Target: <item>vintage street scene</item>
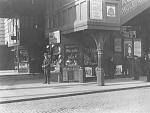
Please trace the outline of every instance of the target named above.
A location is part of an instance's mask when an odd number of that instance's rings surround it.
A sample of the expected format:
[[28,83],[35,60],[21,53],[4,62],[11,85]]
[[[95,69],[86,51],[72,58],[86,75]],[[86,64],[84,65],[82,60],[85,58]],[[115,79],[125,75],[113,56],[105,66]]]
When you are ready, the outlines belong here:
[[0,0],[0,113],[150,113],[150,45],[150,39],[149,35],[150,31],[150,0]]

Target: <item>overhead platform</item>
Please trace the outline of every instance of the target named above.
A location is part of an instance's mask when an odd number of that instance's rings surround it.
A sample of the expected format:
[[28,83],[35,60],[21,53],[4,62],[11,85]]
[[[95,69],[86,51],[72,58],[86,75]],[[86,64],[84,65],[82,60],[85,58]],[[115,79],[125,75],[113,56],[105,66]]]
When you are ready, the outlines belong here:
[[44,8],[45,9],[44,5],[45,1],[44,3],[45,0],[0,0],[0,18],[11,18],[16,16],[25,15],[37,15],[43,13]]

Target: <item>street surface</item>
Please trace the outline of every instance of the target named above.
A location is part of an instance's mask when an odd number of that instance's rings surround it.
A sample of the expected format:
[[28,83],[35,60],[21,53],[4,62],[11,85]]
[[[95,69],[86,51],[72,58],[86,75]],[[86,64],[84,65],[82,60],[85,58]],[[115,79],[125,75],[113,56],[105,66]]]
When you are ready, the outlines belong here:
[[39,100],[34,100],[21,102],[17,102],[4,104],[0,104],[0,113],[150,113],[150,87],[144,87],[146,88],[141,88],[126,90],[116,91],[99,93],[82,95],[66,97],[55,98]]

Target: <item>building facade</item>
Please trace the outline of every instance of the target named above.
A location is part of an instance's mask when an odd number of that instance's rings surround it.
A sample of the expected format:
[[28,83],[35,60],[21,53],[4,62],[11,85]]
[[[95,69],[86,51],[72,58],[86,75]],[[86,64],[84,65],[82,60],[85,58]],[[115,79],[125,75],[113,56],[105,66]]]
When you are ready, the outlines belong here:
[[[72,66],[76,63],[81,67],[83,68],[83,73],[84,71],[83,77],[84,81],[88,81],[88,79],[95,79],[96,77],[96,71],[94,71],[98,68],[99,69],[97,78],[100,78],[96,80],[98,80],[99,84],[103,85],[104,71],[106,71],[104,67],[102,62],[106,59],[112,60],[110,59],[114,56],[113,51],[113,38],[119,36],[117,32],[120,30],[120,1],[112,0],[104,0],[106,1],[100,0],[63,0],[65,1],[59,0],[47,0],[47,8],[45,18],[46,16],[46,27],[45,34],[51,41],[51,36],[49,36],[49,34],[54,32],[55,31],[60,31],[60,40],[61,54],[63,58],[63,68],[67,67],[65,63],[69,58],[72,62]],[[71,79],[76,78],[74,75]],[[67,78],[63,75],[63,77]]]

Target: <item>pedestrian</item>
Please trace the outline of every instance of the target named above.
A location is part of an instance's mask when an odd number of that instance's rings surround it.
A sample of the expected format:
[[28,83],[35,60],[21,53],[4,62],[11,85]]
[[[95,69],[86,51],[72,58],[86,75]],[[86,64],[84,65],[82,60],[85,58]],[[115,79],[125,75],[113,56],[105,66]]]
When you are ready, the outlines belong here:
[[45,83],[51,84],[50,83],[50,75],[49,77],[50,73],[50,59],[48,57],[48,53],[44,53],[44,58],[42,68],[44,72],[45,80],[44,84]]
[[146,72],[147,78],[147,82],[150,82],[150,53],[148,53],[148,56],[146,62],[146,66],[147,74]]
[[113,57],[112,57],[109,62],[109,67],[108,65],[109,69],[109,76],[112,78],[114,78],[115,70],[115,66],[114,62]]
[[126,56],[123,60],[123,73],[126,77],[128,75],[129,71],[129,63],[127,58]]

